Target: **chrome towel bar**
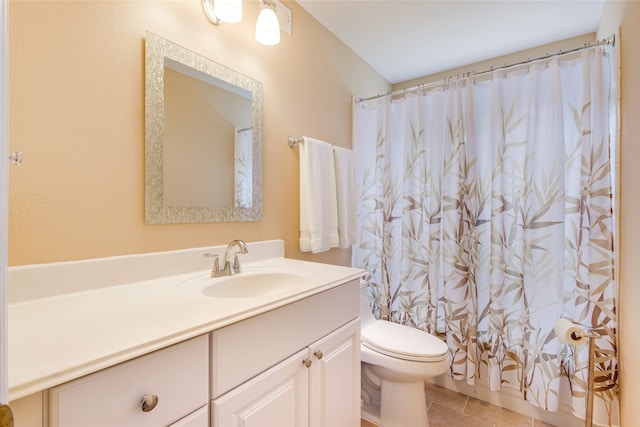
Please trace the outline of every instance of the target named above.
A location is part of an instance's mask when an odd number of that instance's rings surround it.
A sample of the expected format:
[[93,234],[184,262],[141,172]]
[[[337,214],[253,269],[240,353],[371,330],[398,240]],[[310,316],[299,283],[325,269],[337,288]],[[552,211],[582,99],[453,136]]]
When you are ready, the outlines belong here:
[[301,137],[289,136],[288,141],[288,145],[292,148],[293,148],[298,144],[303,142],[303,138]]

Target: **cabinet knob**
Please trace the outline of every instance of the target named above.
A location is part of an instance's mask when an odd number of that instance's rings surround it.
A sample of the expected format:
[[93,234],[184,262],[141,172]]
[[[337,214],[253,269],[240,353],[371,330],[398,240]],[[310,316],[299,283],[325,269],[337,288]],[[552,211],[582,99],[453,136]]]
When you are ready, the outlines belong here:
[[153,410],[156,406],[159,400],[157,395],[152,394],[148,394],[144,396],[143,397],[141,401],[141,408],[143,412],[149,412]]
[[311,366],[312,362],[313,361],[309,358],[307,358],[303,360],[303,364],[308,368]]
[[322,359],[323,355],[322,351],[320,350],[316,350],[314,354],[318,359]]
[[2,404],[1,406],[0,404],[0,426],[5,427],[14,427],[14,421],[13,414],[10,407],[6,404]]

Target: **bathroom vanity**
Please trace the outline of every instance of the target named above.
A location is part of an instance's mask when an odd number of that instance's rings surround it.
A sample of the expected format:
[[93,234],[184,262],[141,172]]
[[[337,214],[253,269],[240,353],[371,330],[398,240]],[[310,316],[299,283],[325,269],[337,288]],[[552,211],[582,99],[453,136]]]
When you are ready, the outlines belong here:
[[[224,251],[224,247],[207,248],[42,266],[22,267],[10,270],[9,339],[9,376],[10,394],[18,426],[193,426],[267,425],[290,426],[359,426],[360,418],[359,278],[365,273],[358,269],[285,259],[281,240],[249,244],[249,253],[240,257],[244,271],[230,278],[209,279],[210,260],[202,254]],[[89,275],[93,278],[93,287],[83,286]],[[64,283],[55,291],[51,283]],[[33,410],[40,411],[41,417],[33,417]]]

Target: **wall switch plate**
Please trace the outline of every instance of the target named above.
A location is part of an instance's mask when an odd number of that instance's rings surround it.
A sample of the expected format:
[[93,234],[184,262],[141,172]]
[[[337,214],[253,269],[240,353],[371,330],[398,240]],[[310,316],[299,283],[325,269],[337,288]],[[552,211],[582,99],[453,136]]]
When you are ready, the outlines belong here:
[[290,35],[292,34],[292,15],[291,10],[282,3],[278,1],[277,4],[277,15],[281,30],[285,32]]
[[260,10],[266,7],[273,7],[275,4],[275,10],[276,14],[280,27],[280,29],[290,35],[292,34],[292,14],[291,10],[278,0],[272,0],[267,2],[272,6],[267,5],[264,1],[260,0]]

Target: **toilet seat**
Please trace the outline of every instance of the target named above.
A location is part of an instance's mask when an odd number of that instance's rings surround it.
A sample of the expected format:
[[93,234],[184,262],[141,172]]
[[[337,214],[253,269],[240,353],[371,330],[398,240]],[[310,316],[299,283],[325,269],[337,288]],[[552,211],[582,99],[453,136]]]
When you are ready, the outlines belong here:
[[423,362],[438,362],[446,359],[448,351],[448,347],[443,341],[432,335],[412,327],[382,320],[377,320],[361,330],[361,336],[362,344],[370,349],[388,356],[405,360]]

